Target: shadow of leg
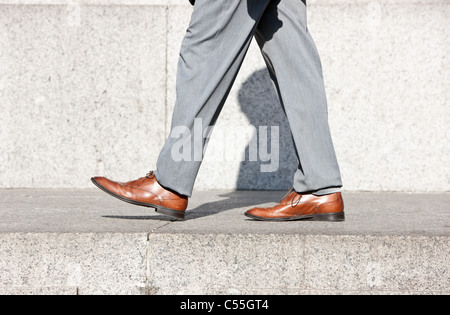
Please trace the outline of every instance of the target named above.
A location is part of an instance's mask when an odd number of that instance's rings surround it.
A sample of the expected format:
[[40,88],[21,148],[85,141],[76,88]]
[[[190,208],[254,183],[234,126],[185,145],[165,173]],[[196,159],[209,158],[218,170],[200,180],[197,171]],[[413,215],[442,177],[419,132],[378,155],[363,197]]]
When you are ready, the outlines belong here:
[[[249,152],[250,144],[246,147],[245,156],[245,161],[241,162],[237,184],[238,190],[288,190],[292,185],[293,175],[297,169],[298,164],[295,152],[289,125],[281,106],[267,70],[263,69],[255,72],[246,80],[239,91],[238,97],[241,109],[245,114],[250,122],[257,130],[257,138],[250,141],[256,141],[257,145],[258,159],[255,161],[249,161]],[[261,160],[261,154],[269,153],[274,154],[278,154],[279,165],[277,170],[273,172],[262,172],[260,166],[271,162],[265,162]],[[267,152],[263,152],[260,141],[266,129],[260,129],[260,127],[267,127],[268,132],[267,137]],[[273,126],[279,128],[279,139],[272,139],[272,135],[270,131]],[[279,152],[272,152],[270,145],[274,141],[278,141]]]

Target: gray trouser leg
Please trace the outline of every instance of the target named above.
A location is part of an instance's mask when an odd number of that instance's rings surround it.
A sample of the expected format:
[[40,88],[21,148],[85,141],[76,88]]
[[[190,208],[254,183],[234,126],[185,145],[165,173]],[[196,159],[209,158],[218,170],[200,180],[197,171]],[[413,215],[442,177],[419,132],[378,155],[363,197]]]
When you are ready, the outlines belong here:
[[316,47],[307,27],[307,14],[306,5],[297,0],[275,0],[270,3],[261,19],[255,35],[278,93],[280,101],[288,118],[299,163],[298,169],[295,175],[293,187],[298,192],[313,192],[319,195],[338,192],[342,186],[341,176],[329,128],[327,102],[320,58]]
[[[328,125],[327,106],[320,62],[314,43],[306,28],[306,7],[301,0],[231,0],[223,1],[197,0],[187,34],[183,40],[178,67],[177,84],[177,99],[172,120],[171,136],[179,134],[182,140],[169,136],[160,154],[155,174],[161,185],[190,197],[201,163],[203,152],[198,152],[199,140],[201,148],[206,147],[208,139],[204,133],[211,131],[208,127],[215,124],[244,59],[252,39],[256,35],[275,84],[278,90],[282,104],[290,123],[299,163],[299,168],[294,179],[294,188],[299,192],[315,192],[319,194],[334,192],[342,186],[338,167]],[[181,146],[184,158],[174,157],[174,152],[178,154]],[[202,135],[198,137],[198,129]],[[185,150],[190,147],[191,152]]]
[[[180,133],[186,143],[181,147],[189,148],[193,151],[198,151],[198,137],[194,137],[194,125],[201,120],[203,131],[215,124],[247,52],[258,22],[269,0],[249,0],[245,1],[235,0],[218,1],[208,0],[197,0],[188,30],[181,47],[177,78],[177,99],[173,113],[171,133]],[[197,152],[190,152],[190,158],[174,159],[173,152],[180,144],[180,139],[169,136],[159,156],[155,174],[160,184],[181,194],[191,196],[193,187],[201,164],[201,158]],[[207,146],[207,139],[202,139],[203,146]],[[185,136],[188,131],[193,137]]]

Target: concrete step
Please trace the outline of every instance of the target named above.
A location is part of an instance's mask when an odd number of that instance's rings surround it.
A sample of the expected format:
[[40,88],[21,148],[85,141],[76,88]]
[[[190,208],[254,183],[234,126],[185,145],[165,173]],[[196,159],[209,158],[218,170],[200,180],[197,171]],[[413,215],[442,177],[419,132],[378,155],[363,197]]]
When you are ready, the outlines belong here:
[[285,193],[277,191],[197,191],[192,198],[186,222],[173,221],[146,208],[137,207],[123,203],[97,190],[0,189],[0,294],[347,294],[450,294],[450,194],[421,194],[345,192],[347,219],[345,223],[298,222],[279,223],[255,222],[247,219],[242,212],[255,205],[270,205],[279,200]]

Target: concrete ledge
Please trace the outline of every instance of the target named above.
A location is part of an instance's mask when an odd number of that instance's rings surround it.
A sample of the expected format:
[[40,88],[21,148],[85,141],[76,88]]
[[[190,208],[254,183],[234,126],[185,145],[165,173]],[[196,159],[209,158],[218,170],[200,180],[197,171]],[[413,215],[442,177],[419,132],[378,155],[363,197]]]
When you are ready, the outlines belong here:
[[122,203],[96,190],[21,190],[0,190],[0,294],[355,294],[450,294],[450,272],[449,268],[450,236],[449,214],[450,194],[345,193],[348,221],[341,224],[302,222],[278,223],[264,223],[247,220],[242,211],[256,205],[269,205],[279,200],[284,192],[234,191],[197,191],[191,203],[187,222],[175,222],[148,209]]
[[146,234],[137,235],[133,234],[85,233],[81,234],[75,233],[14,233],[14,234],[0,234],[1,259],[0,274],[0,290],[6,289],[0,293],[37,294],[54,294],[67,293],[90,294],[139,294],[145,288],[146,272],[145,256],[146,252]]
[[294,235],[273,234],[263,235],[217,235],[155,234],[150,236],[149,248],[150,286],[154,292],[164,294],[288,294],[305,294],[309,292],[321,292],[325,294],[342,294],[350,292],[380,294],[397,292],[408,294],[413,293],[428,294],[449,292],[448,256],[449,239],[444,237],[354,236]]

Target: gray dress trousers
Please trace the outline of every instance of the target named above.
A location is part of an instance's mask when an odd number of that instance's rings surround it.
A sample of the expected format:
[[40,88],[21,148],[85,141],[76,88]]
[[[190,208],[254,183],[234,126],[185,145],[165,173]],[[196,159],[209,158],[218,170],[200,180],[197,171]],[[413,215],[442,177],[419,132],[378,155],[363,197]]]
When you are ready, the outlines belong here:
[[[176,84],[177,98],[172,119],[172,131],[161,151],[154,174],[162,186],[187,196],[191,196],[195,181],[202,162],[201,156],[192,152],[189,158],[180,159],[173,156],[174,146],[180,147],[180,139],[191,142],[192,147],[199,144],[198,137],[177,138],[172,135],[185,129],[194,134],[194,127],[205,133],[210,132],[217,120],[241,66],[253,38],[257,41],[281,101],[280,110],[284,111],[288,119],[299,164],[293,179],[293,187],[299,193],[313,193],[317,195],[323,195],[340,191],[342,186],[341,176],[329,128],[327,102],[320,58],[314,42],[308,30],[306,0],[196,0],[190,24],[181,47]],[[207,147],[208,137],[201,140],[203,148]]]

